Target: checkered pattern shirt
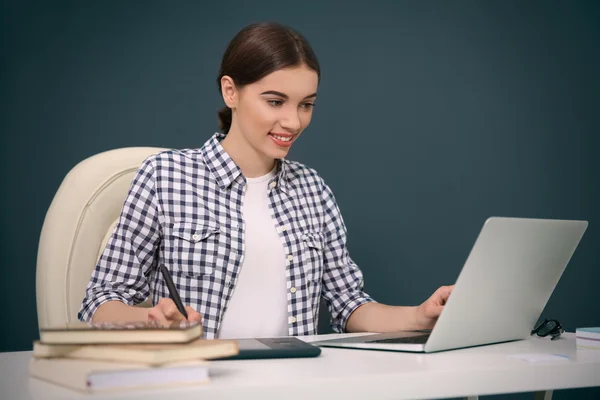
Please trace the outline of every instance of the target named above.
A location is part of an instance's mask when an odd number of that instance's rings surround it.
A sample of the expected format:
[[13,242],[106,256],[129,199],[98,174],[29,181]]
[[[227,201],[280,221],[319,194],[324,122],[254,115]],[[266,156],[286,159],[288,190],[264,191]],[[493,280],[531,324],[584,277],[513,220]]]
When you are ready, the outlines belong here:
[[[162,297],[169,297],[168,289],[156,267],[162,264],[169,269],[184,304],[191,306],[202,314],[205,338],[216,338],[235,286],[244,257],[245,244],[242,205],[246,181],[239,168],[219,144],[225,135],[217,133],[202,148],[165,151],[147,158],[134,178],[117,224],[91,276],[79,314],[79,320],[89,321],[97,308],[106,301],[117,300],[129,305],[139,304],[150,296],[154,305]],[[277,175],[269,182],[268,197],[272,218],[285,249],[287,302],[289,335],[316,335],[320,299],[322,295],[332,315],[331,326],[336,332],[343,332],[350,314],[359,306],[372,300],[363,290],[363,275],[350,257],[346,245],[346,228],[332,192],[317,172],[299,163],[283,159],[278,161]]]

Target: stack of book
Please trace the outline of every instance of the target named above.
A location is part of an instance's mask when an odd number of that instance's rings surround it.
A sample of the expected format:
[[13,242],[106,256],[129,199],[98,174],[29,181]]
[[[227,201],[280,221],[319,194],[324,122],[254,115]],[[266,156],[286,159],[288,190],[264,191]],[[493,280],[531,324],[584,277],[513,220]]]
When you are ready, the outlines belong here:
[[577,348],[582,349],[587,349],[600,350],[600,327],[592,327],[588,328],[576,328],[576,344]]
[[209,366],[207,360],[230,357],[238,354],[239,350],[237,341],[227,340],[206,340],[201,338],[202,328],[201,323],[183,322],[171,325],[163,325],[155,321],[137,323],[124,323],[94,324],[78,323],[55,327],[40,328],[40,340],[34,342],[33,355],[29,365],[29,373],[33,377],[69,388],[85,392],[96,392],[139,388],[144,389],[165,386],[174,386],[204,384],[209,382]]

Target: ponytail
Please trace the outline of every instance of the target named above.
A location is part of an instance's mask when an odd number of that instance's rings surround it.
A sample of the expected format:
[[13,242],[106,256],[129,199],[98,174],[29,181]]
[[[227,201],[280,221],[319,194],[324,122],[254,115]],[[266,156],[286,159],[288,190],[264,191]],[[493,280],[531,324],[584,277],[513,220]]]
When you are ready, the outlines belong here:
[[226,106],[221,109],[218,112],[219,127],[224,134],[226,134],[229,132],[232,122],[232,110],[228,107]]

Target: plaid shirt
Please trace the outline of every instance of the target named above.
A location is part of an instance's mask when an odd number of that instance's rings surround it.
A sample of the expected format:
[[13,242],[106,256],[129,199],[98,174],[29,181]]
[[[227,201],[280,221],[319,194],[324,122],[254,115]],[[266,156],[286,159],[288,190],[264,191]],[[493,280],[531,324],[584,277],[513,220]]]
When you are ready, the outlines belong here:
[[[133,181],[116,227],[107,244],[89,281],[79,314],[79,320],[89,321],[97,308],[106,301],[117,300],[130,305],[139,304],[150,296],[154,305],[163,297],[169,297],[168,290],[156,268],[161,263],[169,269],[184,304],[191,306],[202,314],[205,338],[218,338],[219,327],[232,295],[244,256],[244,222],[242,213],[245,179],[239,168],[219,144],[225,135],[217,133],[200,149],[169,150],[150,157],[144,161]],[[343,332],[350,314],[360,305],[373,300],[363,292],[363,274],[349,256],[346,246],[346,228],[332,192],[317,172],[299,163],[285,160],[278,160],[277,174],[269,183],[268,200],[274,223],[284,246],[286,257],[287,302],[289,335],[316,335],[320,299],[322,295],[332,315],[331,327],[338,332]]]

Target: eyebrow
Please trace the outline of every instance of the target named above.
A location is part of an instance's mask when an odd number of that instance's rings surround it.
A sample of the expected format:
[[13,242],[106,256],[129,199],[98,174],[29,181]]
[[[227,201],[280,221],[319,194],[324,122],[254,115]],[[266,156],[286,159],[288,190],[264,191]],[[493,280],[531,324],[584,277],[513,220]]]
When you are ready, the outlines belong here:
[[[285,94],[277,91],[270,90],[262,93],[260,94],[263,95],[276,95],[281,97],[285,99],[286,99],[290,98]],[[317,96],[317,94],[316,92],[312,94],[305,97],[304,98],[304,99],[313,98]]]

